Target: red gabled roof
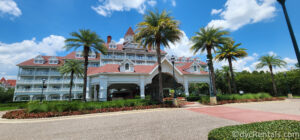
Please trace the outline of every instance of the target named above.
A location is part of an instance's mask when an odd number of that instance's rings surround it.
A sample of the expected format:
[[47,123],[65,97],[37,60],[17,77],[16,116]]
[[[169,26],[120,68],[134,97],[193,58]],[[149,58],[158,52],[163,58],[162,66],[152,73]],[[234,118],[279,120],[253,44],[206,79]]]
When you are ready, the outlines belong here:
[[132,36],[135,35],[135,34],[132,28],[130,26],[125,35],[125,36],[130,35]]
[[194,62],[187,62],[189,63],[185,63],[185,65],[181,66],[182,71],[183,70],[187,70],[186,69],[190,68],[193,63]]
[[[121,72],[120,71],[120,65],[118,64],[106,64],[106,65],[99,67],[92,67],[88,68],[88,75],[91,75],[103,73],[123,73]],[[126,73],[134,73],[145,74],[149,73],[154,69],[157,64],[153,65],[135,65],[134,68],[134,72],[123,72]]]
[[41,56],[44,58],[45,62],[42,64],[38,64],[34,63],[34,58],[30,59],[19,64],[16,65],[19,66],[59,66],[63,65],[64,61],[63,62],[64,57],[56,57],[58,60],[59,61],[58,64],[49,64],[49,60],[47,60],[51,58],[51,56]]
[[[80,60],[84,60],[83,56],[82,58],[80,58],[76,57],[76,51],[74,51],[70,53],[63,58],[68,59],[73,59]],[[100,60],[100,54],[96,53],[96,58],[89,58],[89,60]]]
[[6,81],[6,80],[3,76],[0,81],[0,83],[5,83]]
[[6,81],[7,83],[8,84],[11,86],[16,86],[16,80],[9,79]]

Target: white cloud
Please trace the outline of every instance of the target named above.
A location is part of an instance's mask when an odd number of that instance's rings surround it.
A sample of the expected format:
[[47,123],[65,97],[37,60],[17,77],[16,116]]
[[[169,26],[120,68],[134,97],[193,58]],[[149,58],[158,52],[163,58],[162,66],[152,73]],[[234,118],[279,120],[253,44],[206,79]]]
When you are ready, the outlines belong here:
[[2,16],[6,14],[13,15],[11,16],[17,17],[21,15],[22,13],[20,9],[18,7],[15,1],[11,0],[0,0],[0,16]]
[[18,42],[9,44],[3,43],[0,42],[0,63],[1,67],[0,72],[0,76],[12,77],[16,75],[17,75],[17,64],[24,61],[34,57],[40,54],[54,56],[58,52],[64,51],[64,49],[62,48],[65,44],[64,43],[65,38],[61,36],[51,35],[49,36],[44,38],[40,41],[36,41],[36,39],[34,38],[30,40],[23,40],[22,42]]
[[157,1],[153,0],[149,0],[148,3],[150,6],[154,7],[157,3]]
[[152,7],[156,5],[156,1],[154,0],[98,0],[101,4],[97,6],[92,6],[92,9],[96,11],[99,14],[103,16],[111,16],[114,10],[115,11],[129,11],[132,9],[134,9],[138,11],[138,13],[143,14],[144,14],[145,11],[147,7],[147,5],[152,6]]
[[211,14],[212,15],[218,14],[222,12],[222,9],[212,9]]
[[170,43],[170,48],[165,48],[164,50],[170,55],[174,55],[180,57],[182,56],[189,57],[193,56],[193,52],[191,51],[190,50],[191,45],[192,47],[192,43],[187,36],[183,30],[182,33],[183,34],[180,40],[181,41],[179,41],[174,44]]
[[123,44],[124,42],[124,38],[120,38],[120,40],[116,43],[119,44]]
[[[251,24],[266,20],[266,19],[270,19],[275,16],[275,12],[276,10],[275,6],[276,0],[227,0],[223,9],[219,9],[223,11],[217,14],[220,16],[220,19],[215,19],[209,22],[208,26],[220,27],[234,31],[248,24]],[[214,9],[213,9],[211,14],[215,13],[220,12]]]
[[[258,61],[258,60],[260,56],[256,53],[254,53],[250,56],[248,56],[244,58],[240,59],[236,60],[238,61],[233,61],[233,68],[238,72],[245,70],[251,72],[255,70],[260,71],[265,71],[265,72],[269,71],[269,69],[268,67],[264,67],[260,69],[256,69],[256,65],[261,62]],[[275,73],[289,70],[295,68],[295,63],[296,65],[297,61],[296,59],[293,59],[286,57],[283,60],[288,63],[287,64],[285,67],[280,67],[282,68],[277,67],[273,68],[273,69]],[[214,64],[216,69],[221,69],[222,66],[228,66],[228,62],[227,61],[223,61],[221,62],[215,62]],[[267,54],[271,55],[278,55],[272,51]]]
[[175,0],[171,0],[171,3],[174,8],[176,5],[176,1]]

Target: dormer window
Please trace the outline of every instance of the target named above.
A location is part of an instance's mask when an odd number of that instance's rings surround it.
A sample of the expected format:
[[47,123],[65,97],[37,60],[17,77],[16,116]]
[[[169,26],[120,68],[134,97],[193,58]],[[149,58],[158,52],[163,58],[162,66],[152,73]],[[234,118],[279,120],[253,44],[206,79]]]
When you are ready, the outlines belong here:
[[49,64],[58,64],[58,59],[54,56],[52,56],[49,60]]
[[194,66],[194,70],[196,73],[197,70],[197,66]]
[[116,47],[117,49],[116,42],[115,41],[111,41],[110,45],[109,43],[109,48],[115,49]]
[[44,58],[40,55],[35,58],[34,59],[34,63],[37,64],[43,64],[44,62]]
[[128,71],[129,71],[130,68],[128,67],[130,67],[128,63],[126,63],[125,66],[125,70]]

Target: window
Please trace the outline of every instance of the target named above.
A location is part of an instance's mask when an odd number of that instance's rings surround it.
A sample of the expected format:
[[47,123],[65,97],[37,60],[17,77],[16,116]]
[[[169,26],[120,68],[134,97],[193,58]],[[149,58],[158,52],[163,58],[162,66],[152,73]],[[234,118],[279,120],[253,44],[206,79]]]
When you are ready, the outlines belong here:
[[197,66],[194,66],[194,71],[197,71]]
[[125,70],[128,71],[129,69],[129,64],[127,62],[125,65]]

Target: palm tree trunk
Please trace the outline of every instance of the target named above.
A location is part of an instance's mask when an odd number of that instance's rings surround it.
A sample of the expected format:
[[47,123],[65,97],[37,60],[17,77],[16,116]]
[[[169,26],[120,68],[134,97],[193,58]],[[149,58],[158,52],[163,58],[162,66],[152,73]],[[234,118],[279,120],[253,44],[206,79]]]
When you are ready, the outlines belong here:
[[234,93],[238,93],[237,90],[235,80],[235,76],[233,70],[232,63],[232,59],[230,58],[228,59],[230,71],[232,80],[231,79]]
[[275,81],[273,71],[272,65],[269,65],[269,67],[271,74],[272,81],[273,87],[274,96],[277,96],[277,90]]
[[229,94],[233,93],[232,92],[231,86],[230,75],[228,72],[226,72],[227,76],[228,88]]
[[158,66],[158,70],[159,80],[158,78],[159,82],[159,87],[158,85],[159,90],[158,97],[156,99],[160,102],[162,103],[163,101],[163,92],[162,77],[162,73],[161,62],[161,58],[160,45],[160,41],[157,41],[156,44],[157,44],[156,48],[157,56]]
[[207,57],[209,60],[209,64],[208,64],[210,72],[211,72],[211,75],[212,87],[213,85],[212,89],[213,91],[212,96],[215,96],[216,94],[216,89],[215,76],[213,64],[212,60],[213,58],[212,59],[211,47],[207,47]]
[[70,79],[70,83],[69,96],[69,101],[71,101],[72,94],[73,80],[74,71],[72,71],[71,74]]
[[86,94],[87,80],[87,74],[88,64],[88,60],[89,48],[86,46],[84,46],[84,78],[83,93],[83,98],[82,99],[85,103],[86,101]]

